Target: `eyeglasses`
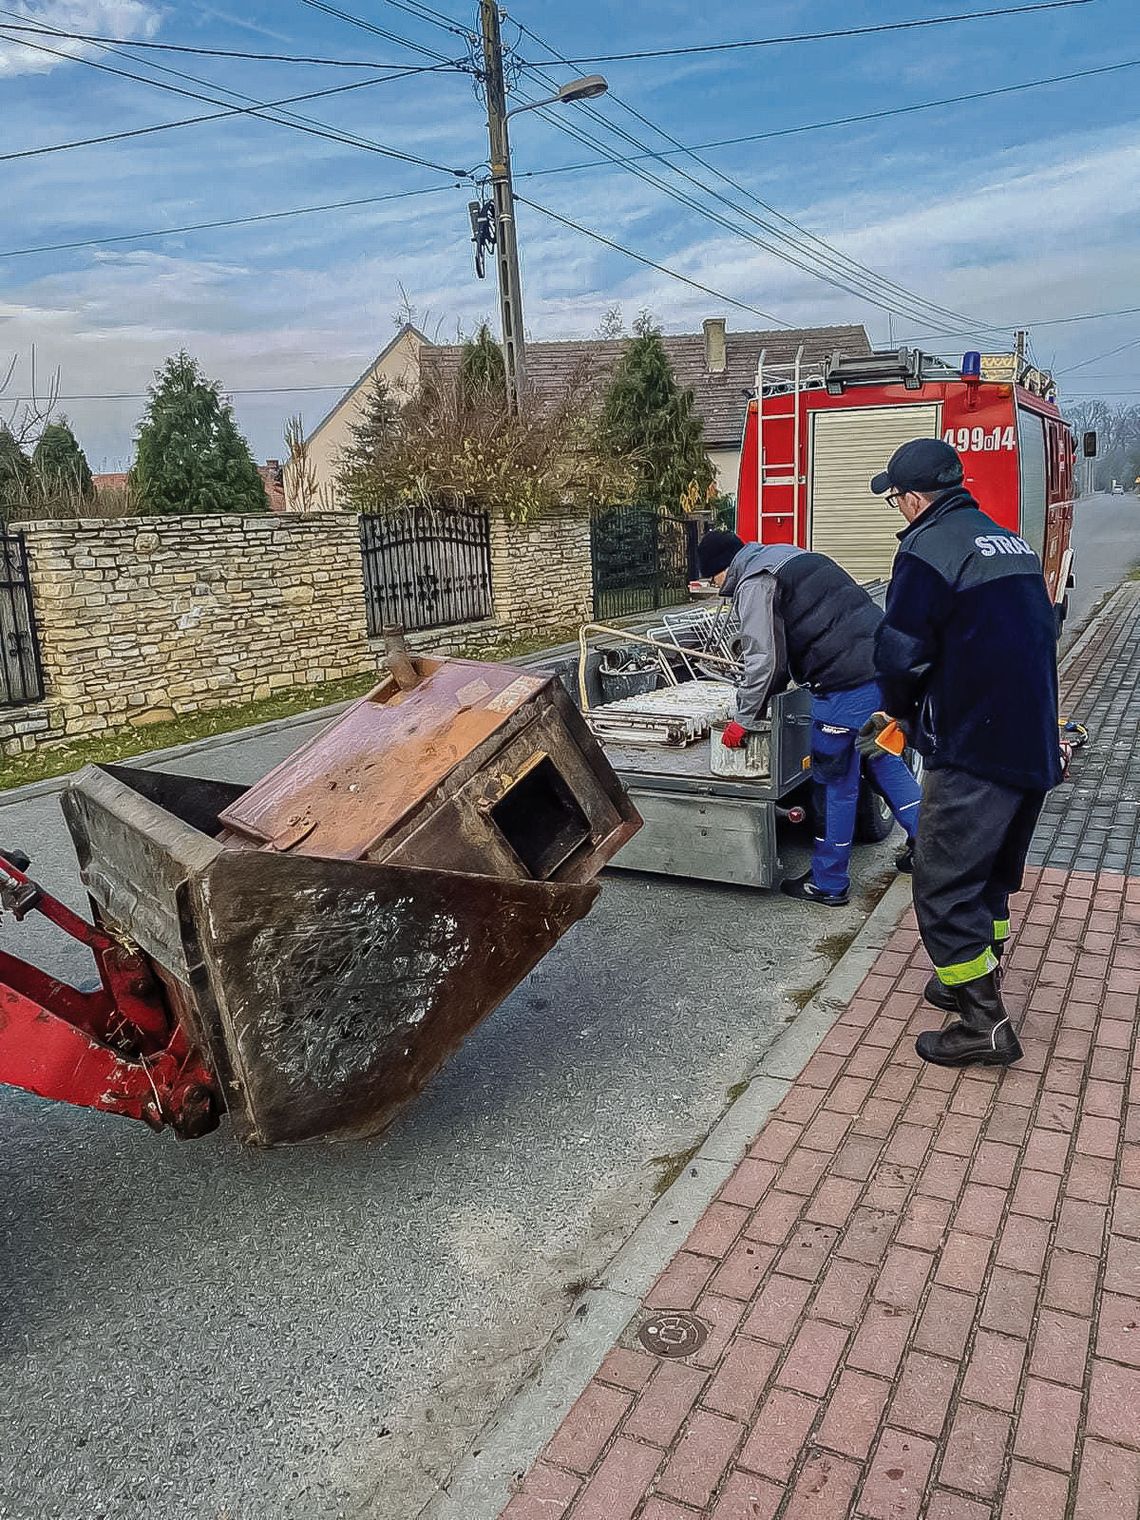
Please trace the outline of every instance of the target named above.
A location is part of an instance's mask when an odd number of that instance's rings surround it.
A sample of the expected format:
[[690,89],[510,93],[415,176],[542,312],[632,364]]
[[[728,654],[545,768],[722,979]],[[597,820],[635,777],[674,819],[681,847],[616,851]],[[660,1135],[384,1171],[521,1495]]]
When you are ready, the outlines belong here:
[[903,493],[893,491],[887,493],[885,497],[886,504],[891,508],[895,510],[899,510]]

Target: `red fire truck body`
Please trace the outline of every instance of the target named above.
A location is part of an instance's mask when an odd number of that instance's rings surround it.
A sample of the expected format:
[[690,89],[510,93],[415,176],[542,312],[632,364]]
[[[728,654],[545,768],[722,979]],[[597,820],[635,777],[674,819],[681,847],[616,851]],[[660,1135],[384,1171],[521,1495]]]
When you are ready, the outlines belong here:
[[755,399],[749,401],[742,446],[737,504],[737,531],[746,542],[787,543],[830,555],[861,582],[888,578],[903,523],[897,512],[869,492],[869,482],[900,444],[919,436],[941,436],[961,454],[967,488],[996,522],[1023,537],[1041,558],[1048,589],[1062,620],[1072,575],[1071,531],[1074,452],[1072,436],[1054,401],[1051,379],[1008,356],[982,361],[968,355],[960,371],[916,351],[853,357],[835,356],[811,370],[799,363],[776,370],[759,361]]

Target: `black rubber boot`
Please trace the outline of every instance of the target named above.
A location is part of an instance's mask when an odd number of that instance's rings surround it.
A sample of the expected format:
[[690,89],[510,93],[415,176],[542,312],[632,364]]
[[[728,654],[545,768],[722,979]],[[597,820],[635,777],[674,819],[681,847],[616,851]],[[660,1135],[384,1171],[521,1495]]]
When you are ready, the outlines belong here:
[[[943,1012],[954,1014],[958,1014],[958,1004],[952,988],[942,982],[935,972],[927,982],[923,995],[926,1002]],[[995,974],[1000,988],[1001,975],[1000,963],[1003,953],[1005,941],[994,942],[991,948],[999,963],[999,966]]]
[[976,1064],[1009,1066],[1021,1058],[1023,1053],[1001,998],[997,972],[990,972],[984,976],[956,986],[953,990],[960,1019],[940,1031],[921,1033],[916,1043],[917,1052],[922,1059],[937,1065],[955,1067]]
[[846,905],[849,900],[848,890],[836,893],[828,893],[817,887],[812,878],[811,870],[799,877],[787,879],[781,882],[780,890],[784,895],[830,907],[838,907]]

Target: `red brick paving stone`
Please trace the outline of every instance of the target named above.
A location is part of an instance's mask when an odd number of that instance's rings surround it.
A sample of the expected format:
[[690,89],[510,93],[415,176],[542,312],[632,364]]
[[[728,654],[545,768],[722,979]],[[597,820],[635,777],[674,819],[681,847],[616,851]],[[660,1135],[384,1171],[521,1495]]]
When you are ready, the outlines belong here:
[[994,1083],[973,1078],[968,1073],[960,1078],[959,1084],[951,1100],[950,1112],[956,1115],[960,1114],[982,1119],[987,1115],[993,1101],[994,1091]]
[[962,1189],[969,1167],[967,1159],[943,1154],[931,1156],[921,1171],[917,1185],[919,1194],[937,1197],[952,1202],[956,1201]]
[[1073,1095],[1046,1092],[1043,1096],[1037,1112],[1037,1123],[1040,1128],[1062,1132],[1066,1137],[1070,1136],[1076,1126],[1079,1104],[1077,1097]]
[[798,1459],[801,1449],[819,1410],[819,1402],[782,1390],[775,1390],[765,1399],[736,1465],[785,1484]]
[[1087,1429],[1090,1436],[1140,1450],[1140,1370],[1116,1365],[1094,1358],[1088,1406]]
[[1119,1171],[1119,1181],[1125,1187],[1131,1189],[1140,1189],[1140,1145],[1129,1146],[1125,1144],[1122,1154]]
[[886,1163],[880,1163],[868,1182],[863,1201],[868,1207],[878,1208],[894,1214],[902,1215],[911,1196],[918,1173],[914,1168],[905,1168]]
[[826,1172],[834,1154],[834,1150],[823,1151],[801,1147],[795,1151],[780,1171],[777,1180],[778,1188],[788,1194],[807,1196],[813,1193],[819,1182]]
[[749,1210],[743,1207],[714,1201],[705,1211],[686,1243],[686,1249],[692,1253],[723,1257],[749,1221]]
[[1099,1047],[1094,1051],[1090,1067],[1090,1074],[1094,1079],[1119,1082],[1127,1081],[1129,1069],[1129,1053],[1123,1050]]
[[809,1457],[797,1481],[784,1515],[784,1520],[848,1520],[860,1474],[860,1466],[822,1451],[815,1451]]
[[628,1393],[592,1382],[586,1388],[547,1447],[544,1455],[551,1463],[582,1473],[589,1472],[633,1402]]
[[722,1264],[710,1281],[709,1287],[713,1292],[746,1301],[750,1301],[775,1256],[776,1247],[753,1240],[742,1239],[728,1252]]
[[1135,1295],[1140,1294],[1140,1243],[1114,1235],[1110,1242],[1104,1287],[1109,1291]]
[[965,1157],[971,1155],[978,1140],[981,1130],[981,1121],[977,1118],[950,1112],[942,1124],[934,1145],[934,1150]]
[[809,1149],[820,1150],[830,1155],[834,1154],[850,1129],[851,1116],[825,1111],[816,1114],[803,1133],[801,1144]]
[[923,1493],[937,1450],[934,1443],[911,1433],[889,1428],[884,1432],[867,1476],[859,1504],[859,1513],[877,1520],[919,1520]]
[[852,1136],[844,1142],[829,1169],[832,1175],[865,1182],[870,1176],[882,1150],[882,1141],[866,1136]]
[[1097,1042],[1098,1048],[1118,1049],[1127,1051],[1131,1050],[1134,1037],[1134,1029],[1131,1021],[1127,1021],[1102,1018],[1097,1028]]
[[962,1356],[977,1307],[977,1299],[972,1295],[964,1294],[935,1285],[928,1298],[915,1340],[917,1349],[957,1359]]
[[[925,1515],[924,1520],[990,1520],[991,1514],[990,1506],[937,1489],[932,1495]],[[1037,1516],[1033,1520],[1055,1520],[1050,1516]]]
[[522,1490],[507,1507],[502,1520],[561,1520],[580,1487],[581,1479],[539,1460],[526,1477]]
[[724,1353],[738,1327],[745,1312],[745,1303],[711,1293],[706,1293],[698,1301],[693,1312],[710,1327],[710,1333],[704,1345],[690,1356],[691,1364],[707,1369],[713,1368]]
[[893,1101],[903,1101],[909,1097],[917,1079],[918,1073],[914,1066],[891,1063],[876,1083],[876,1096]]
[[1087,1363],[1088,1345],[1091,1327],[1089,1320],[1046,1308],[1039,1312],[1030,1369],[1033,1375],[1078,1388],[1083,1386]]
[[941,1484],[984,1498],[994,1498],[999,1488],[1010,1432],[1010,1422],[1007,1417],[977,1406],[961,1403],[955,1414],[939,1475]]
[[612,1384],[635,1393],[642,1390],[658,1363],[658,1359],[645,1353],[618,1346],[610,1351],[596,1374],[598,1380]]
[[759,1137],[749,1150],[749,1155],[755,1158],[772,1162],[782,1163],[801,1140],[801,1126],[780,1121],[772,1117],[766,1124]]
[[1023,1168],[1019,1175],[1010,1206],[1011,1213],[1028,1215],[1040,1219],[1051,1220],[1054,1214],[1061,1181],[1059,1176]]
[[1068,1476],[1034,1467],[1020,1461],[1013,1461],[1000,1510],[1001,1520],[1065,1520],[1069,1486]]
[[797,1080],[806,1086],[827,1089],[841,1075],[844,1064],[842,1057],[816,1053],[807,1064]]
[[657,1491],[700,1509],[706,1506],[713,1492],[721,1480],[743,1434],[742,1426],[713,1413],[699,1410],[691,1418],[663,1473],[657,1481]]
[[822,1276],[823,1270],[839,1236],[839,1231],[833,1228],[819,1225],[801,1225],[794,1233],[789,1243],[778,1260],[778,1270],[784,1274],[808,1280],[814,1280]]
[[829,1268],[811,1306],[812,1316],[853,1328],[857,1322],[876,1275],[872,1268],[843,1261],[836,1261]]
[[1071,1137],[1068,1132],[1062,1133],[1035,1127],[1030,1133],[1022,1164],[1025,1169],[1063,1175],[1066,1169]]
[[937,1438],[942,1431],[958,1374],[958,1365],[917,1351],[912,1351],[907,1356],[900,1381],[889,1412],[890,1424]]
[[976,1235],[954,1233],[950,1235],[941,1253],[936,1274],[936,1281],[944,1286],[976,1294],[981,1290],[993,1245],[992,1237],[986,1238]]
[[788,1353],[777,1379],[781,1385],[813,1397],[822,1397],[826,1392],[847,1344],[848,1334],[844,1329],[819,1320],[808,1319],[801,1327]]
[[693,1520],[693,1511],[689,1508],[678,1505],[655,1496],[649,1502],[640,1516],[640,1520]]
[[887,1211],[861,1207],[854,1214],[848,1227],[836,1248],[836,1254],[841,1258],[873,1266],[882,1261],[898,1223],[898,1215]]
[[755,1211],[745,1230],[747,1238],[781,1246],[785,1242],[798,1220],[805,1205],[804,1199],[796,1194],[774,1191],[769,1193]]
[[[843,1076],[830,1092],[826,1101],[826,1108],[831,1111],[850,1115],[855,1115],[869,1096],[872,1088],[872,1081],[847,1074]],[[848,1062],[846,1069],[849,1074],[850,1066]]]
[[864,1044],[848,1059],[847,1068],[849,1075],[874,1081],[879,1075],[889,1059],[890,1053],[889,1049]]
[[969,1182],[1009,1190],[1018,1165],[1019,1153],[1017,1146],[997,1143],[991,1140],[985,1140],[978,1146]]
[[1030,1378],[1027,1384],[1017,1427],[1014,1446],[1015,1454],[1040,1466],[1056,1468],[1067,1474],[1071,1469],[1081,1412],[1082,1395],[1079,1390],[1055,1385]]
[[1077,1200],[1068,1199],[1062,1203],[1059,1221],[1054,1239],[1054,1248],[1101,1257],[1102,1253],[1107,1210],[1101,1206]]
[[1140,1512],[1140,1459],[1132,1452],[1086,1439],[1081,1454],[1076,1504],[1072,1520],[1134,1520]]
[[1076,1155],[1072,1159],[1064,1181],[1065,1196],[1108,1206],[1111,1199],[1115,1175],[1114,1161],[1083,1155]]
[[828,1404],[823,1424],[814,1439],[822,1446],[859,1460],[866,1457],[874,1440],[883,1412],[892,1390],[889,1383],[848,1369],[843,1374]]
[[1105,1293],[1099,1307],[1097,1344],[1096,1348],[1098,1356],[1134,1367],[1140,1367],[1140,1297],[1126,1297]]
[[1091,1315],[1096,1291],[1097,1261],[1081,1254],[1053,1251],[1049,1264],[1042,1301],[1046,1305],[1079,1314]]
[[818,1048],[828,1053],[850,1057],[860,1043],[861,1030],[840,1020],[831,1030]]
[[890,1052],[904,1033],[907,1020],[882,1017],[869,1027],[864,1038],[869,1047],[885,1049]]
[[772,1117],[794,1123],[807,1124],[817,1111],[822,1101],[822,1095],[818,1089],[795,1086],[784,1096]]
[[908,1204],[896,1237],[897,1243],[910,1247],[936,1252],[942,1246],[952,1208],[948,1201],[916,1195]]
[[745,1334],[783,1346],[797,1323],[811,1293],[810,1284],[775,1274],[763,1288],[743,1326]]
[[992,1241],[998,1233],[1008,1199],[1006,1189],[970,1183],[965,1189],[960,1203],[953,1219],[953,1229],[980,1236]]
[[864,1105],[855,1121],[853,1132],[880,1140],[885,1140],[895,1128],[901,1108],[900,1104],[872,1097]]
[[702,1405],[727,1416],[744,1420],[750,1419],[780,1355],[777,1348],[765,1342],[741,1336],[733,1343],[711,1383],[701,1397]]
[[705,1371],[681,1361],[663,1360],[652,1381],[638,1400],[623,1426],[623,1434],[663,1447],[669,1447],[694,1406],[708,1379]]
[[968,1401],[1011,1413],[1016,1406],[1027,1349],[1025,1341],[983,1330],[978,1334],[968,1362],[961,1396]]
[[776,1176],[776,1167],[771,1163],[746,1157],[738,1166],[732,1177],[724,1184],[718,1195],[718,1201],[741,1205],[748,1208],[755,1207]]
[[887,1377],[893,1376],[900,1362],[913,1325],[913,1315],[889,1305],[873,1303],[864,1315],[847,1359],[848,1365],[862,1371]]
[[1089,1116],[1082,1119],[1077,1136],[1076,1148],[1078,1153],[1086,1154],[1115,1160],[1120,1134],[1120,1125],[1117,1121]]
[[995,1266],[985,1298],[980,1322],[983,1327],[1027,1339],[1031,1332],[1040,1286],[1040,1278]]
[[873,1297],[878,1300],[905,1310],[916,1311],[934,1263],[934,1258],[928,1254],[896,1246],[889,1249],[875,1284]]
[[1040,1275],[1042,1270],[1052,1228],[1048,1221],[1035,1219],[1028,1216],[1010,1214],[1000,1237],[996,1259],[997,1264],[1004,1267]]
[[1088,1115],[1118,1120],[1121,1113],[1124,1096],[1124,1087],[1118,1084],[1094,1080],[1090,1080],[1086,1086],[1082,1102],[1083,1112]]
[[610,1449],[577,1501],[572,1511],[572,1520],[630,1520],[644,1497],[662,1458],[661,1450],[620,1437]]
[[784,1488],[752,1474],[734,1470],[723,1487],[717,1503],[708,1520],[772,1520],[784,1497]]
[[861,1182],[830,1176],[822,1182],[805,1211],[805,1219],[814,1223],[838,1226],[845,1224],[863,1190]]
[[985,1134],[988,1141],[1011,1144],[1020,1146],[1028,1132],[1031,1115],[1031,1110],[1006,1106],[996,1108],[986,1125]]
[[707,1257],[695,1255],[682,1250],[665,1269],[645,1299],[645,1307],[653,1309],[691,1309],[715,1268],[715,1261]]

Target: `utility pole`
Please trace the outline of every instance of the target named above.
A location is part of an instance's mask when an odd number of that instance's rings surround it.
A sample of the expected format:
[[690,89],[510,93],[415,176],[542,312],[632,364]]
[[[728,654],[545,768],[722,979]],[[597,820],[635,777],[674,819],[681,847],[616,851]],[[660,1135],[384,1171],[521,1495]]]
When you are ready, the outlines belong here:
[[496,262],[500,303],[502,335],[508,402],[512,410],[517,411],[526,386],[526,371],[520,275],[512,187],[507,107],[499,13],[496,0],[480,0],[480,17],[482,37],[492,191],[496,217]]
[[1023,330],[1015,330],[1015,370],[1014,377],[1015,381],[1020,381],[1025,369],[1027,361],[1027,332]]

